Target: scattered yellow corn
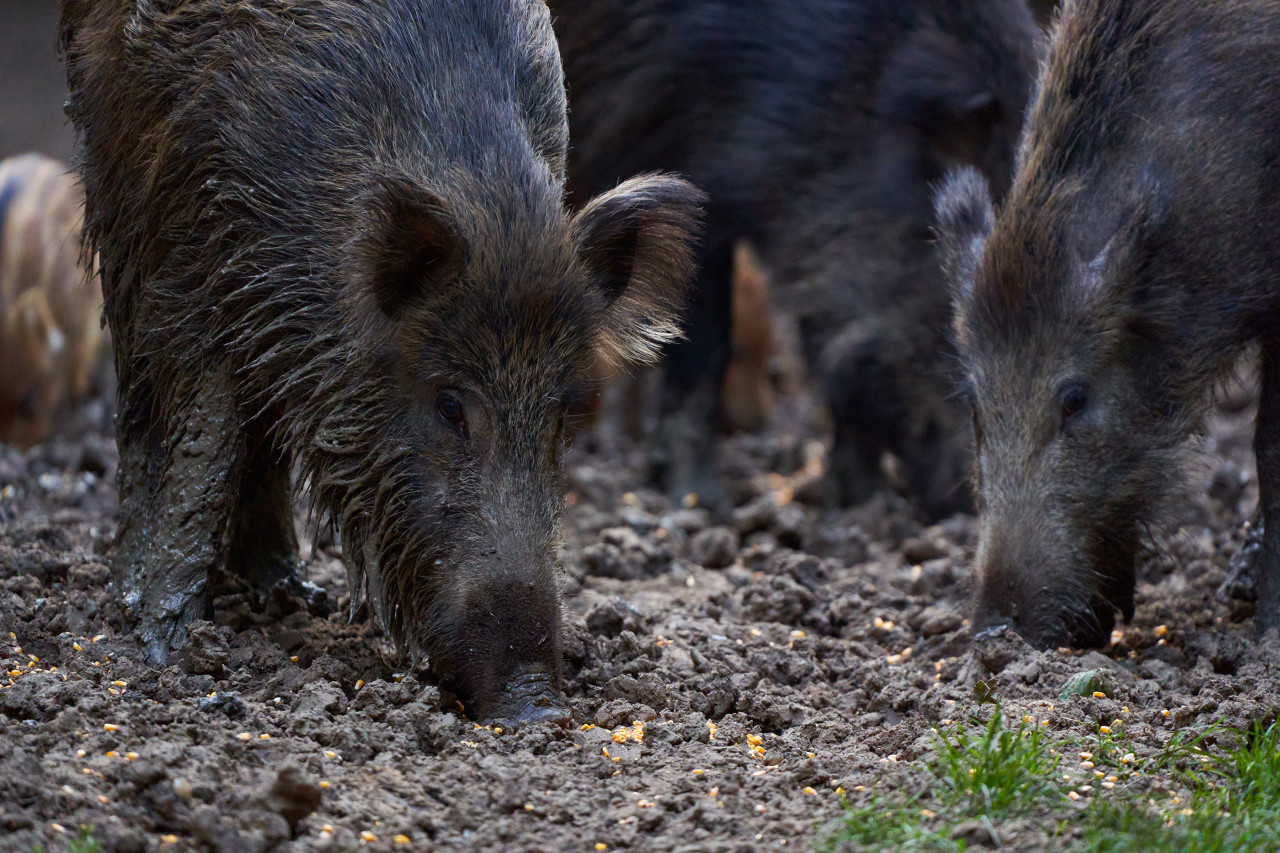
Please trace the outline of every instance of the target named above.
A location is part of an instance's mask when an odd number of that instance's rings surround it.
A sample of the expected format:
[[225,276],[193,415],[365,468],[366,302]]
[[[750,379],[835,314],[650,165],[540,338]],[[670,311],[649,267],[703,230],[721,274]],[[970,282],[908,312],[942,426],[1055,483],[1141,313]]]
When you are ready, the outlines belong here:
[[107,723],[102,727],[107,731],[115,731],[119,728],[117,724]]

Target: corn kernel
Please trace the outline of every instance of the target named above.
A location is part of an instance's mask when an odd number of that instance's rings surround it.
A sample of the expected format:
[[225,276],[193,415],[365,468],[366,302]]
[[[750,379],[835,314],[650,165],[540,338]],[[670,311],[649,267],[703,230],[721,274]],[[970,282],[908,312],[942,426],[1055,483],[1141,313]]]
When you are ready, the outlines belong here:
[[1075,791],[1069,791],[1067,795],[1070,799],[1075,800],[1080,800],[1080,795]]
[[321,780],[318,785],[323,789],[327,789],[331,788],[331,783],[327,780]]
[[1095,698],[1106,698],[1106,694],[1100,691],[1096,691],[1091,695]]
[[807,786],[802,789],[804,794],[809,795],[816,795],[817,793],[815,789],[811,787]]
[[167,834],[161,837],[162,842],[166,844],[173,844],[177,843],[178,839],[177,835],[171,834]]
[[252,738],[251,734],[247,732],[243,732],[236,735],[236,738],[246,742]]
[[404,845],[411,844],[411,839],[407,835],[401,834],[397,834],[393,839],[394,843]]
[[297,663],[299,659],[300,658],[296,655],[292,655],[294,656],[290,656],[290,662]]
[[73,649],[76,651],[83,651],[83,649],[81,645],[77,642],[73,644]]
[[[91,643],[97,643],[105,638],[105,634],[99,634],[91,638]],[[176,837],[175,840],[176,842]]]
[[366,830],[360,833],[361,842],[370,843],[376,842],[377,839],[373,832]]
[[118,725],[109,723],[103,725],[104,730],[109,731],[115,731],[119,729]]
[[1170,715],[1170,711],[1167,709],[1162,709],[1160,713],[1164,718],[1168,718]]
[[331,833],[335,830],[331,824],[324,824],[321,829],[322,832],[327,833]]
[[270,739],[271,735],[267,733],[262,733],[258,736],[260,740],[266,740]]
[[1168,629],[1167,625],[1162,624],[1155,627],[1154,632],[1157,637],[1163,637],[1168,633]]
[[336,758],[337,756],[336,752],[329,750],[325,750],[323,754],[328,758]]
[[365,683],[363,679],[359,679],[355,684],[355,689],[358,691],[363,687]]
[[1099,726],[1099,732],[1103,734],[1111,734],[1112,732],[1111,727],[1107,726]]
[[597,851],[604,851],[608,849],[608,845],[602,842],[596,842],[593,848]]

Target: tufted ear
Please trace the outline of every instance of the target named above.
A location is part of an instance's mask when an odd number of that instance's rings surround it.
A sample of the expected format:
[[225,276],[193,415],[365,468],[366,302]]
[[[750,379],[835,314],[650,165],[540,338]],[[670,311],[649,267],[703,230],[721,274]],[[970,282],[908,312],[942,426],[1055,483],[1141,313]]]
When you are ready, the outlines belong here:
[[655,361],[663,344],[679,336],[678,318],[684,304],[686,288],[695,271],[694,244],[701,231],[703,193],[688,182],[672,176],[653,175],[634,178],[591,200],[574,219],[573,232],[579,259],[594,278],[595,284],[608,304],[600,335],[599,349],[606,361]]
[[1095,253],[1087,252],[1080,260],[1081,271],[1075,278],[1081,295],[1095,303],[1112,300],[1133,304],[1143,300],[1147,294],[1139,292],[1143,278],[1140,272],[1154,250],[1162,227],[1168,219],[1171,202],[1164,183],[1158,177],[1154,168],[1149,165],[1142,168],[1134,181],[1124,206],[1115,224],[1107,235],[1105,244]]
[[951,172],[936,191],[934,201],[937,232],[943,266],[951,289],[953,301],[966,302],[972,294],[974,279],[986,239],[994,226],[994,213],[989,188],[985,178],[974,168],[964,167]]
[[374,177],[364,199],[365,221],[352,249],[356,277],[371,293],[378,307],[390,318],[398,319],[410,304],[448,283],[457,273],[463,259],[464,246],[453,215],[444,201],[409,177],[400,175],[379,175]]

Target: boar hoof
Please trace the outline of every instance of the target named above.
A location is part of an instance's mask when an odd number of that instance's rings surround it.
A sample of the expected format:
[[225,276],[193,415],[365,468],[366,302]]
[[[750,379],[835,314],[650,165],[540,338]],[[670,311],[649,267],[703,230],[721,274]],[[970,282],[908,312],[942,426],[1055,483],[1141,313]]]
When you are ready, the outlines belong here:
[[1256,515],[1246,534],[1245,540],[1236,554],[1230,558],[1228,576],[1219,587],[1217,592],[1219,599],[1225,602],[1235,601],[1256,602],[1258,595],[1257,570],[1263,548],[1263,527],[1261,517]]

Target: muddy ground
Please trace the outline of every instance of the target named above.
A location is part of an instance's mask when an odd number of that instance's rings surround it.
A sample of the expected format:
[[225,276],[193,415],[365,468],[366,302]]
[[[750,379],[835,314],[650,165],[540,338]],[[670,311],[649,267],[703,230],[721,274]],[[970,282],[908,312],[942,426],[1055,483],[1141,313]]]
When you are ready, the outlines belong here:
[[[1056,736],[1096,737],[1097,725],[1121,718],[1137,756],[1158,749],[1175,731],[1219,721],[1240,727],[1275,712],[1280,642],[1255,643],[1249,610],[1214,596],[1256,495],[1248,446],[1249,408],[1216,416],[1203,467],[1184,514],[1144,562],[1136,619],[1102,652],[1034,652],[1007,637],[972,648],[963,602],[975,522],[964,516],[925,529],[893,494],[844,513],[813,506],[823,444],[786,430],[728,440],[722,462],[738,506],[724,525],[639,488],[639,453],[620,439],[580,439],[571,456],[564,569],[570,616],[567,669],[574,724],[503,731],[477,727],[419,671],[406,670],[367,619],[348,624],[345,576],[334,544],[305,542],[307,577],[326,591],[313,604],[283,593],[258,602],[233,593],[217,599],[214,620],[193,626],[191,648],[161,672],[148,668],[131,638],[106,565],[117,510],[112,483],[116,459],[105,406],[93,404],[71,438],[26,453],[0,452],[0,682],[0,851],[61,850],[86,825],[105,850],[616,850],[691,851],[805,848],[842,812],[842,797],[863,803],[879,785],[907,790],[929,783],[919,768],[940,721],[963,718],[974,709],[974,681],[990,684],[1010,715],[1030,714]],[[1108,697],[1057,699],[1068,676],[1095,667],[1111,671]],[[1065,843],[1031,820],[1002,842],[1024,850]],[[1121,780],[1162,797],[1178,796],[1159,779]],[[782,412],[781,423],[807,423],[805,412]],[[1076,769],[1087,804],[1093,778]],[[978,828],[969,843],[992,843]]]

